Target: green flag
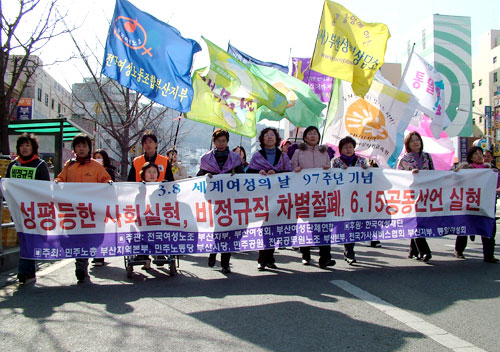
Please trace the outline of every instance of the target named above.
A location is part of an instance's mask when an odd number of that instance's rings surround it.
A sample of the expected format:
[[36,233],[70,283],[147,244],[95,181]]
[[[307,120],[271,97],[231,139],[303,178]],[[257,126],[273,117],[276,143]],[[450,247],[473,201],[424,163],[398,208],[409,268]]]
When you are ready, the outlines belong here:
[[277,121],[286,118],[296,126],[302,127],[315,126],[319,128],[322,122],[321,113],[326,106],[320,100],[311,88],[305,83],[274,68],[267,67],[250,64],[249,68],[252,73],[266,81],[287,97],[287,106],[284,114],[280,114],[273,111],[264,106],[259,107],[257,114],[257,120],[265,119]]
[[[210,57],[210,68],[206,76],[193,77],[198,81],[197,85],[199,92],[195,92],[195,97],[191,106],[191,111],[186,114],[187,118],[223,128],[238,134],[252,137],[256,136],[255,115],[258,106],[266,106],[269,110],[279,114],[283,114],[287,104],[287,98],[271,85],[264,80],[251,73],[247,66],[202,36],[207,45]],[[219,116],[225,121],[226,126],[221,126]],[[207,105],[212,107],[206,111]],[[213,95],[211,99],[209,92]]]
[[208,47],[210,58],[210,69],[206,76],[209,85],[214,85],[213,91],[217,95],[224,99],[238,102],[242,98],[254,99],[258,106],[265,105],[271,110],[281,114],[285,110],[287,102],[286,97],[271,85],[264,80],[251,73],[247,66],[202,36]]

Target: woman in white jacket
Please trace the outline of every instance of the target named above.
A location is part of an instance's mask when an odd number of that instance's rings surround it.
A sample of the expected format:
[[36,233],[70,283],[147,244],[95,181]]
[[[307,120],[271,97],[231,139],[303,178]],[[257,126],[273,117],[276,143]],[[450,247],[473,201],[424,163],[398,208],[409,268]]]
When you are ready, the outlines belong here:
[[[315,168],[322,168],[326,170],[331,167],[331,162],[326,146],[319,146],[320,136],[319,130],[313,126],[308,126],[303,133],[303,139],[305,143],[301,143],[298,148],[294,153],[291,161],[293,170],[299,173],[302,169]],[[325,245],[323,246],[319,246],[320,252],[319,267],[323,269],[327,267],[335,266],[336,262],[331,257],[331,245]],[[300,247],[302,255],[302,263],[305,265],[310,265],[311,256],[310,251],[310,247]]]

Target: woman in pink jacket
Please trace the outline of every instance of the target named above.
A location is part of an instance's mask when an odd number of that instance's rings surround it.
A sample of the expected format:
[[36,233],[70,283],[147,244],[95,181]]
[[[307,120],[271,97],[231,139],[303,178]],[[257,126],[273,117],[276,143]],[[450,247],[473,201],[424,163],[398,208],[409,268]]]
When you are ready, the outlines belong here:
[[[319,146],[320,136],[319,130],[313,126],[308,126],[303,133],[303,139],[305,143],[301,143],[298,148],[294,153],[291,160],[292,168],[295,172],[299,172],[303,169],[314,168],[322,168],[326,170],[331,167],[331,162],[326,146]],[[333,266],[337,263],[331,257],[331,245],[319,246],[320,252],[319,267],[323,269],[327,267]],[[300,248],[302,255],[302,263],[305,265],[310,265],[311,256],[310,251],[310,247],[302,247]]]

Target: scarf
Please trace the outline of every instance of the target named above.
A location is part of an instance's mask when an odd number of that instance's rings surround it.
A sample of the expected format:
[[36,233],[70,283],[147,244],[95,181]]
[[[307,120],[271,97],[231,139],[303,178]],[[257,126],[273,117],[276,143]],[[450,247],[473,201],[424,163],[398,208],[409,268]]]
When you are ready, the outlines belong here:
[[[227,173],[229,171],[237,167],[242,164],[241,157],[236,152],[232,152],[227,149],[228,152],[227,159],[221,168],[216,159],[216,149],[213,150],[209,151],[202,156],[200,163],[200,169],[204,170],[213,174]],[[223,153],[222,151],[218,153]]]
[[261,150],[253,155],[249,165],[249,169],[269,171],[271,169],[277,172],[286,172],[292,170],[291,164],[286,154],[282,153],[281,154],[278,161],[276,165],[272,165],[263,154],[267,153],[265,150]]
[[343,154],[341,154],[340,157],[343,162],[348,166],[354,166],[356,162],[357,158],[356,154],[354,154],[350,157],[346,156]]
[[24,157],[20,155],[19,155],[17,159],[20,164],[23,165],[27,164],[33,161],[34,160],[38,159],[38,155],[37,154],[33,154],[33,155],[28,157]]

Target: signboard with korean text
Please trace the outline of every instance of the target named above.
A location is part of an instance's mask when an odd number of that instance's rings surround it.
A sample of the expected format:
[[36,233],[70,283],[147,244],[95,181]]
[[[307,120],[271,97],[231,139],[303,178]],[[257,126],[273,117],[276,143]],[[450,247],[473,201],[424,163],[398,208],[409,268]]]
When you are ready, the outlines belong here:
[[32,119],[33,99],[29,98],[20,98],[17,105],[17,120],[30,120]]
[[56,183],[45,181],[10,179],[1,180],[2,191],[7,201],[20,238],[21,257],[45,260],[147,254],[184,254],[249,251],[286,246],[309,246],[375,240],[385,240],[477,234],[490,236],[494,223],[495,189],[498,174],[489,169],[450,171],[422,171],[414,175],[410,172],[388,169],[372,169],[350,168],[346,170],[334,169],[312,169],[266,176],[256,174],[216,175],[211,178],[200,177],[165,183],[140,183],[124,182],[111,184],[77,183]]

